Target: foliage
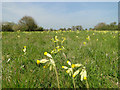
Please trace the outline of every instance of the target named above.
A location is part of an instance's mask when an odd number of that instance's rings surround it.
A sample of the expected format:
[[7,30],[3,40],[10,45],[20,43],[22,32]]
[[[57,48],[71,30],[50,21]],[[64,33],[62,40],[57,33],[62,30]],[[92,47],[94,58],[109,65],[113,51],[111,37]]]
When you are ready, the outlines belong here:
[[118,30],[118,25],[116,25],[116,22],[111,22],[113,23],[108,24],[101,22],[103,23],[99,23],[93,28],[96,30]]
[[2,23],[2,31],[13,31],[13,29],[12,28],[15,23],[11,22],[6,22]]
[[[24,16],[24,17],[20,19],[18,24],[20,25],[23,30],[27,31],[31,31],[36,29],[37,27],[37,25],[35,21],[32,17],[28,16]],[[23,26],[24,28],[25,29],[22,28]]]

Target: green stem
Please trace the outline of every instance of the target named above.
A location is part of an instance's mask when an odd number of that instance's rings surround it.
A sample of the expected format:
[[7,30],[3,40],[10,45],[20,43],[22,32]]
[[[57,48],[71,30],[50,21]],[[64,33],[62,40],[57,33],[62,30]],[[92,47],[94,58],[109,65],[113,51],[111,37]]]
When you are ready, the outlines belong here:
[[[73,82],[74,88],[76,88],[75,85],[74,77],[72,76],[73,78]],[[73,75],[73,69],[72,71],[72,75]]]
[[73,78],[73,83],[75,89],[75,85],[74,76]]
[[87,90],[89,87],[89,85],[86,79],[86,84]]
[[57,67],[55,67],[56,79],[57,77],[58,86],[59,90],[60,90],[59,81],[58,74],[56,68]]

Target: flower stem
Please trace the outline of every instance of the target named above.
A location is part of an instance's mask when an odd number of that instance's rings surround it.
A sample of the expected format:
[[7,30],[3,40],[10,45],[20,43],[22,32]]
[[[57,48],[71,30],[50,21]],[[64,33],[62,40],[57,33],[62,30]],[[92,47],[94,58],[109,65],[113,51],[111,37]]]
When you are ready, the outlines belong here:
[[[74,76],[73,78],[73,83],[75,89],[75,85]],[[73,74],[73,69],[72,71],[72,76]]]
[[59,90],[60,90],[59,81],[58,75],[56,67],[55,66],[55,71],[58,84],[58,86]]
[[89,85],[86,79],[86,87],[89,88]]
[[74,76],[73,78],[73,83],[75,89],[75,85]]

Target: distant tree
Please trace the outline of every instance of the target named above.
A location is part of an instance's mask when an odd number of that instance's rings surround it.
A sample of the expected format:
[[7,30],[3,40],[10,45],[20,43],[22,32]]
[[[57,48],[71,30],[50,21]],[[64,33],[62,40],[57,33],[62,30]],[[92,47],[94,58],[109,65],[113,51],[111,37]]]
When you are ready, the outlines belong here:
[[77,25],[79,26],[75,26],[76,30],[80,30],[78,31],[83,30],[82,26],[81,25]]
[[17,31],[20,29],[19,26],[20,25],[15,24],[12,26],[12,30]]
[[67,29],[68,31],[72,29],[70,28]]
[[12,22],[5,22],[3,23],[2,24],[2,31],[13,31],[12,27],[14,27],[12,26],[16,24]]
[[105,30],[106,26],[106,24],[102,22],[103,23],[98,23],[94,28],[94,29],[99,30]]
[[58,29],[64,31],[64,28],[63,28]]
[[34,30],[37,31],[44,31],[44,28],[42,27],[38,27]]
[[35,21],[32,17],[28,16],[24,16],[24,17],[20,19],[18,24],[19,24],[22,29],[22,30],[29,31],[35,30],[37,27],[37,25]]

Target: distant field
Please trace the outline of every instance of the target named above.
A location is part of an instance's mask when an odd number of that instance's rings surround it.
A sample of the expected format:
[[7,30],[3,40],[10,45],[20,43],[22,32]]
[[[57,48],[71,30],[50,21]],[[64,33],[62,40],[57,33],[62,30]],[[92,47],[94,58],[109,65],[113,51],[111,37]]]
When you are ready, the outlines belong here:
[[[117,88],[118,86],[118,32],[116,31],[100,31],[102,32],[96,31],[50,31],[52,32],[47,31],[45,32],[2,32],[2,63],[3,67],[2,72],[2,87],[5,88],[50,88],[54,87],[57,88],[57,82],[55,73],[51,71],[47,68],[43,68],[43,64],[37,65],[35,60],[45,58],[44,53],[46,51],[50,53],[53,48],[54,50],[54,44],[51,40],[54,36],[58,36],[58,38],[60,38],[65,37],[66,39],[63,44],[64,48],[65,48],[64,52],[67,57],[67,61],[64,57],[61,52],[58,53],[53,55],[59,75],[60,87],[63,88],[73,88],[73,85],[71,77],[65,72],[65,69],[62,69],[62,65],[64,65],[68,66],[66,62],[69,60],[73,63],[79,63],[83,64],[86,68],[87,72],[87,77],[88,83],[90,88]],[[81,82],[80,79],[80,75],[75,78],[76,87],[79,88],[85,88],[85,81]],[[24,46],[26,46],[27,50],[25,56],[23,51],[22,51]],[[89,36],[90,40],[85,39]],[[86,45],[83,44],[83,42],[86,42]]]

